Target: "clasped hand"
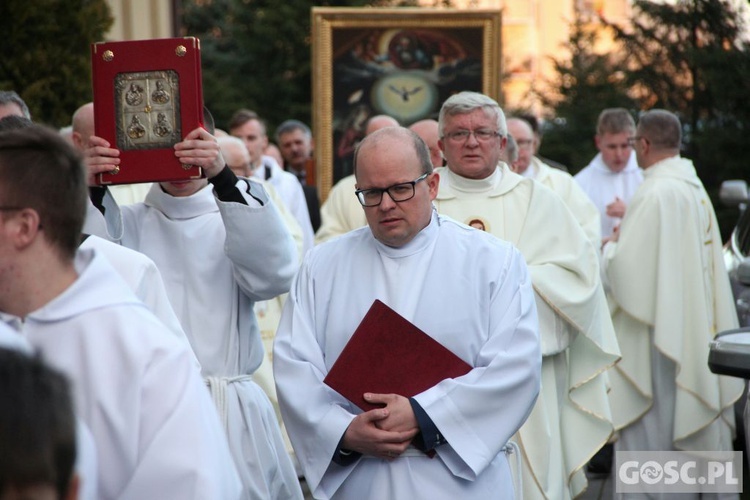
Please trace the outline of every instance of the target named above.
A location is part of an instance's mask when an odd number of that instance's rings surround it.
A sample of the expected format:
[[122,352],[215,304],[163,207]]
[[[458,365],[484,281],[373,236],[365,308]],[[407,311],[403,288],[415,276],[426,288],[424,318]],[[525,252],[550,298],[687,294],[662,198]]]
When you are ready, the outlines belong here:
[[374,404],[385,404],[385,407],[368,411],[358,415],[353,419],[346,431],[342,443],[344,448],[365,454],[379,457],[390,461],[402,454],[419,431],[418,425],[409,400],[402,396],[394,394],[379,394],[365,393],[365,400]]

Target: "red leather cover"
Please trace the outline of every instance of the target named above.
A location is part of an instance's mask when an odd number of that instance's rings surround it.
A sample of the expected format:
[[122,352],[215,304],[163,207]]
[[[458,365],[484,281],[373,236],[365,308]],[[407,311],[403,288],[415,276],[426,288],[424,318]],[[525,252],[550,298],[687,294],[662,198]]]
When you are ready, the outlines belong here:
[[200,41],[193,37],[95,43],[91,46],[95,125],[95,134],[107,140],[120,151],[121,162],[119,172],[102,173],[97,177],[98,184],[119,184],[192,179],[201,177],[202,172],[199,167],[182,165],[174,154],[173,145],[194,129],[203,124],[203,103],[201,74]]
[[385,394],[393,393],[408,397],[421,393],[445,379],[459,377],[470,371],[472,367],[438,342],[379,300],[376,299],[323,381],[365,411],[380,407],[366,402],[362,396],[366,392]]

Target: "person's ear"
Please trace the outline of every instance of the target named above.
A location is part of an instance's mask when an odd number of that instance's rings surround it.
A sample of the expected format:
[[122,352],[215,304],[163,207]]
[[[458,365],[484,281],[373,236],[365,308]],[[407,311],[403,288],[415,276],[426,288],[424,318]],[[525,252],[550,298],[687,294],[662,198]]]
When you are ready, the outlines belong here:
[[438,191],[440,177],[439,173],[434,171],[426,180],[428,184],[430,196],[430,200],[434,200],[436,198]]
[[83,138],[80,132],[74,131],[73,131],[71,135],[71,140],[72,138],[73,143],[78,150],[81,151],[85,150],[87,145],[83,143]]
[[18,213],[6,215],[5,226],[6,234],[17,248],[21,249],[27,247],[34,242],[38,235],[41,228],[40,219],[37,211],[31,208],[23,208],[18,211]]

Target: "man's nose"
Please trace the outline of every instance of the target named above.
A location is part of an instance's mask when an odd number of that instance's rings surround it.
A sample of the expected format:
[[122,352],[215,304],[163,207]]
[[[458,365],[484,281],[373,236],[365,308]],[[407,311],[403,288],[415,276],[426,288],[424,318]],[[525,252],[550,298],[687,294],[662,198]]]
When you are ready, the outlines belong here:
[[390,209],[394,207],[396,203],[392,198],[388,191],[384,191],[382,195],[381,204],[380,202],[379,209],[385,211]]
[[478,140],[476,135],[474,132],[470,132],[468,138],[467,136],[466,145],[474,147],[479,145],[479,140]]

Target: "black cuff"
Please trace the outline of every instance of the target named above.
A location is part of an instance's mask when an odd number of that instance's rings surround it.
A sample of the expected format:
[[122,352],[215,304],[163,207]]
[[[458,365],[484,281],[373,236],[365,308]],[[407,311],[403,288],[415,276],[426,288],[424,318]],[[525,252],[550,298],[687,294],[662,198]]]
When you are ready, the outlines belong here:
[[238,178],[230,168],[226,166],[215,176],[207,180],[213,185],[216,195],[220,201],[227,202],[235,202],[247,205],[247,202],[236,185]]
[[352,464],[360,458],[362,454],[358,452],[349,450],[342,448],[343,436],[342,437],[332,458],[332,461],[338,465],[343,466],[348,466]]
[[107,190],[107,186],[89,186],[89,196],[92,203],[104,216],[105,212],[105,208],[103,205],[103,199],[106,194]]
[[414,398],[408,398],[421,432],[415,436],[412,443],[417,449],[424,452],[428,452],[441,445],[447,443],[434,423],[429,416]]

